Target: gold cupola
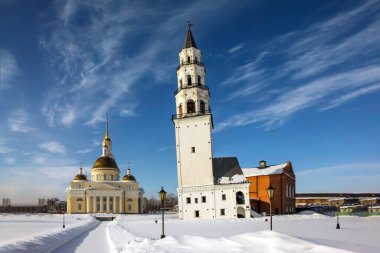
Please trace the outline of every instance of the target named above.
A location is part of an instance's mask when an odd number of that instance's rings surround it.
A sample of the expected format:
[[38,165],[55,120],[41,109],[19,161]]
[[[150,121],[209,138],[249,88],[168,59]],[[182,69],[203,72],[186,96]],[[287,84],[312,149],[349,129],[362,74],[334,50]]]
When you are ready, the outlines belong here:
[[135,177],[132,175],[131,174],[130,164],[128,164],[127,174],[123,177],[123,181],[136,181]]
[[79,170],[79,174],[76,175],[73,180],[82,180],[87,181],[87,176],[83,174],[83,172],[82,165]]

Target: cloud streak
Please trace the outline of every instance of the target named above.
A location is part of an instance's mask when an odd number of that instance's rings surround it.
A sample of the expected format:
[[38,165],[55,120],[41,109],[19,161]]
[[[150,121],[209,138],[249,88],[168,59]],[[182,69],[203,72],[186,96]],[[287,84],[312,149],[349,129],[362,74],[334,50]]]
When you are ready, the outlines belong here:
[[[229,102],[237,99],[254,97],[256,102],[254,110],[249,110],[225,119],[215,127],[217,132],[226,128],[251,124],[259,124],[268,130],[282,126],[287,120],[302,110],[319,106],[321,112],[339,106],[358,97],[377,91],[380,80],[380,64],[372,57],[366,57],[380,54],[380,37],[374,34],[380,34],[380,16],[377,12],[380,8],[380,4],[376,1],[368,1],[350,10],[339,13],[326,21],[313,24],[303,30],[292,32],[279,36],[268,43],[257,56],[254,60],[235,69],[231,76],[222,83],[222,87],[236,87],[228,96]],[[265,97],[262,102],[258,98]],[[284,88],[279,89],[279,83]],[[280,63],[278,59],[284,59]]]
[[19,109],[19,110],[13,111],[8,119],[8,123],[11,131],[16,132],[24,133],[28,133],[33,131],[36,130],[36,129],[28,125],[29,123],[29,116],[24,109]]
[[47,151],[51,153],[55,153],[62,154],[66,153],[66,148],[61,143],[54,141],[47,141],[40,144],[39,143],[39,148],[45,151]]
[[16,57],[7,50],[3,49],[0,48],[0,91],[10,88],[11,86],[12,81],[21,73],[19,68],[17,65]]

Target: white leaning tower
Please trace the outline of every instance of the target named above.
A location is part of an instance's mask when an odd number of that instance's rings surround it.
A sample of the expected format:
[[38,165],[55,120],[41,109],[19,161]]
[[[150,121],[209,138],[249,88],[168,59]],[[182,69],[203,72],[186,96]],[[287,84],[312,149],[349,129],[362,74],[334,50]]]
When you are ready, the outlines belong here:
[[[179,215],[180,219],[203,218],[214,218],[249,217],[249,199],[248,192],[249,184],[244,177],[236,157],[218,158],[213,158],[211,133],[213,128],[213,121],[209,103],[210,97],[209,88],[205,84],[205,68],[202,62],[202,52],[196,45],[189,24],[183,48],[179,54],[180,65],[177,69],[178,89],[174,92],[176,103],[176,113],[172,118],[175,128],[178,177],[178,195]],[[239,202],[237,199],[239,194]]]

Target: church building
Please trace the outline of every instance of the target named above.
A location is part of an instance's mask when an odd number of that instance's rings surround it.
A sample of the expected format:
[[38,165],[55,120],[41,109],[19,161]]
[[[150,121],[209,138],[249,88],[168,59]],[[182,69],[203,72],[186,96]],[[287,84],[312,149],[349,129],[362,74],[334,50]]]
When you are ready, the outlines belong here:
[[69,187],[66,191],[67,195],[67,213],[143,213],[143,208],[142,202],[144,190],[139,188],[139,184],[131,173],[130,165],[128,166],[127,173],[121,179],[120,174],[120,170],[117,164],[114,156],[112,152],[112,142],[109,136],[108,127],[108,118],[107,116],[106,131],[102,144],[102,154],[95,162],[91,169],[91,177],[89,180],[84,173],[82,168],[79,169],[79,173],[74,178]]
[[236,157],[229,157],[213,158],[212,139],[213,119],[210,107],[210,92],[205,80],[206,74],[205,67],[202,61],[202,53],[195,43],[189,24],[183,48],[178,55],[180,63],[177,69],[178,87],[174,93],[176,104],[176,114],[171,117],[175,126],[178,184],[179,219],[189,219],[204,218],[208,219],[219,218],[250,217],[249,190],[249,183],[244,176],[242,170]]

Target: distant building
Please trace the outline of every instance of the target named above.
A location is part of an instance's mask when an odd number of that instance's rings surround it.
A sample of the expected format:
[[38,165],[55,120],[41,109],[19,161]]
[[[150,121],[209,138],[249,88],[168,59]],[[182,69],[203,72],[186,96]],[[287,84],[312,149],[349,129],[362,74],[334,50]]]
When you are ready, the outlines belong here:
[[368,206],[376,205],[379,201],[380,197],[380,193],[296,193],[296,206],[302,208],[300,207],[321,206],[335,206],[335,207],[355,205]]
[[67,213],[141,213],[143,210],[143,196],[144,192],[142,188],[139,188],[139,184],[136,179],[132,174],[129,165],[126,175],[120,178],[120,170],[112,153],[112,142],[109,136],[108,129],[108,118],[107,116],[106,131],[102,144],[102,154],[95,162],[91,169],[91,180],[87,179],[87,176],[83,174],[82,167],[74,178],[67,190]]
[[295,192],[296,178],[290,161],[284,164],[267,166],[266,161],[260,161],[259,166],[251,168],[243,168],[244,175],[250,183],[249,194],[251,208],[258,213],[265,213],[269,214],[270,208],[270,202],[267,190],[271,184],[274,189],[274,196],[272,202],[272,214],[287,214],[295,212]]
[[249,182],[245,179],[236,157],[213,158],[212,140],[213,120],[210,105],[210,97],[209,88],[205,84],[206,71],[202,59],[202,53],[196,44],[189,26],[184,45],[179,54],[180,64],[177,69],[178,87],[174,93],[176,104],[176,114],[171,117],[175,127],[178,181],[178,206],[180,219],[196,219],[200,218],[209,219],[217,218],[250,217],[249,197],[248,193]]

